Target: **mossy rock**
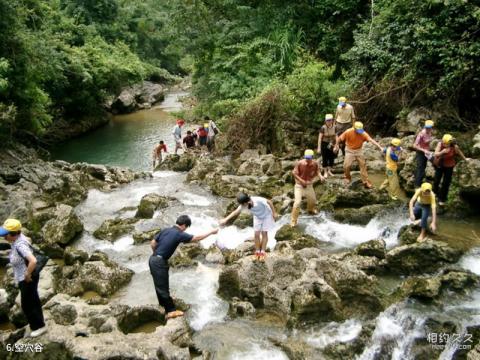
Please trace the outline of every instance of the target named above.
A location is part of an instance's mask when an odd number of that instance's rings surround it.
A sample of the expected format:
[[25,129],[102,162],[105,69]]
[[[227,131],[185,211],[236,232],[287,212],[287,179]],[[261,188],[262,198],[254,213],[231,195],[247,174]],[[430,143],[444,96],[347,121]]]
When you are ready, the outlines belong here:
[[119,237],[124,234],[128,233],[133,232],[134,228],[133,224],[139,220],[135,218],[128,218],[126,219],[118,218],[115,219],[108,219],[104,221],[98,229],[94,231],[93,235],[99,239],[111,241],[115,241]]

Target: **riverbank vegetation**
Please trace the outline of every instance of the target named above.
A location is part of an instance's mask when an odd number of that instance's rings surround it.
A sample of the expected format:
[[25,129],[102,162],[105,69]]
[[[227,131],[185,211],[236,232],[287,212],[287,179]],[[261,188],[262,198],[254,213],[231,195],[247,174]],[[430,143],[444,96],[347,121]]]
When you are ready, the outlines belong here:
[[309,127],[334,109],[336,96],[346,94],[356,107],[360,119],[386,134],[394,132],[394,122],[418,106],[425,107],[438,117],[440,128],[461,131],[471,129],[477,124],[480,111],[479,102],[480,69],[477,65],[480,60],[480,7],[472,1],[422,0],[371,1],[353,0],[305,1],[208,1],[182,2],[178,5],[177,22],[184,24],[179,30],[183,34],[187,52],[194,57],[193,81],[194,91],[200,102],[198,113],[208,113],[217,118],[222,117],[236,129],[249,120],[253,124],[259,123],[259,118],[242,116],[248,107],[257,107],[266,90],[273,87],[282,88],[286,95],[282,103],[291,118]]
[[[270,127],[268,120],[258,118],[269,111],[258,106],[270,106],[264,95],[276,93],[277,109],[295,127],[298,123],[305,129],[317,127],[325,113],[333,112],[338,95],[346,95],[355,106],[359,117],[367,126],[387,135],[395,133],[395,122],[405,117],[413,109],[422,107],[434,114],[440,129],[462,132],[475,128],[480,114],[479,88],[480,82],[480,7],[476,2],[456,0],[301,0],[297,1],[215,0],[180,1],[74,0],[26,0],[13,2],[0,0],[2,42],[0,46],[0,94],[1,132],[5,137],[22,131],[37,134],[47,131],[59,119],[75,122],[84,117],[99,114],[110,95],[118,93],[121,87],[146,79],[163,81],[175,75],[192,74],[193,93],[198,103],[192,116],[211,115],[232,135],[249,122],[251,128],[260,123]],[[250,139],[251,145],[263,139]]]
[[0,132],[4,137],[19,133],[41,134],[57,120],[76,122],[87,116],[99,116],[103,110],[103,104],[110,95],[117,93],[121,87],[147,79],[158,81],[170,80],[173,74],[185,74],[179,66],[180,51],[166,30],[167,13],[162,2],[151,0],[144,1],[136,0],[29,0],[16,1],[0,0],[0,32],[2,39],[0,46]]

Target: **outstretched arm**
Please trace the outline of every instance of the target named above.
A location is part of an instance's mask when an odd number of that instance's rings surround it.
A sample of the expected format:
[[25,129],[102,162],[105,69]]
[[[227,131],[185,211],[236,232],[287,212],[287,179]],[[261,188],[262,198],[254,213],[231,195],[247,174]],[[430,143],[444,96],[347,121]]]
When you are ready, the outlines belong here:
[[238,216],[241,212],[241,207],[239,206],[236,210],[232,211],[228,216],[219,221],[220,226],[222,226],[229,222],[232,219]]
[[202,240],[210,236],[210,235],[217,234],[218,232],[218,228],[216,229],[214,229],[206,233],[201,235],[197,235],[193,236],[192,240],[190,241],[194,242],[197,242]]
[[383,152],[383,148],[382,147],[379,143],[369,136],[368,141],[375,145],[375,147],[376,145],[378,149]]

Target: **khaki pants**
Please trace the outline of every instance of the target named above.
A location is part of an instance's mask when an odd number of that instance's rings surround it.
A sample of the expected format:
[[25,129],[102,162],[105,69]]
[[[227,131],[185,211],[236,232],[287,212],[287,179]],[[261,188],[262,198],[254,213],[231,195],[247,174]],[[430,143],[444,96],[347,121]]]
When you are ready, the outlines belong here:
[[306,197],[307,203],[307,210],[312,213],[315,209],[316,201],[316,195],[312,184],[308,185],[304,187],[298,184],[295,184],[294,189],[294,202],[293,207],[295,208],[299,208],[303,197]]
[[361,179],[363,183],[368,182],[368,176],[365,158],[362,149],[352,150],[347,148],[344,161],[344,174],[346,179],[351,180],[350,168],[355,160],[358,162],[360,170]]
[[394,198],[398,198],[400,194],[400,189],[398,177],[397,170],[393,170],[387,169],[386,171],[386,175],[387,177],[380,187],[382,189],[387,187],[388,184],[388,192],[390,197]]

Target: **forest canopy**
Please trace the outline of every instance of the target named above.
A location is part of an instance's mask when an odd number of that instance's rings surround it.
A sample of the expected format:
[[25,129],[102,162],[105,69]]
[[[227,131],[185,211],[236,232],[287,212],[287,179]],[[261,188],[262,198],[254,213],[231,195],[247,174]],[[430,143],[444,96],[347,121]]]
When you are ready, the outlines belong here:
[[41,133],[59,118],[74,121],[101,111],[106,98],[124,86],[147,79],[163,81],[175,75],[192,75],[193,94],[198,100],[197,114],[207,114],[228,121],[235,118],[251,104],[259,105],[258,97],[274,88],[285,95],[282,102],[289,117],[308,125],[314,124],[333,108],[337,96],[346,95],[357,106],[360,117],[388,132],[397,118],[419,105],[443,114],[446,124],[457,129],[468,129],[477,124],[480,111],[479,91],[480,71],[480,7],[478,1],[464,0],[282,0],[161,0],[34,0],[12,1],[0,0],[2,42],[0,46],[0,108],[2,133],[12,133],[20,129]]

